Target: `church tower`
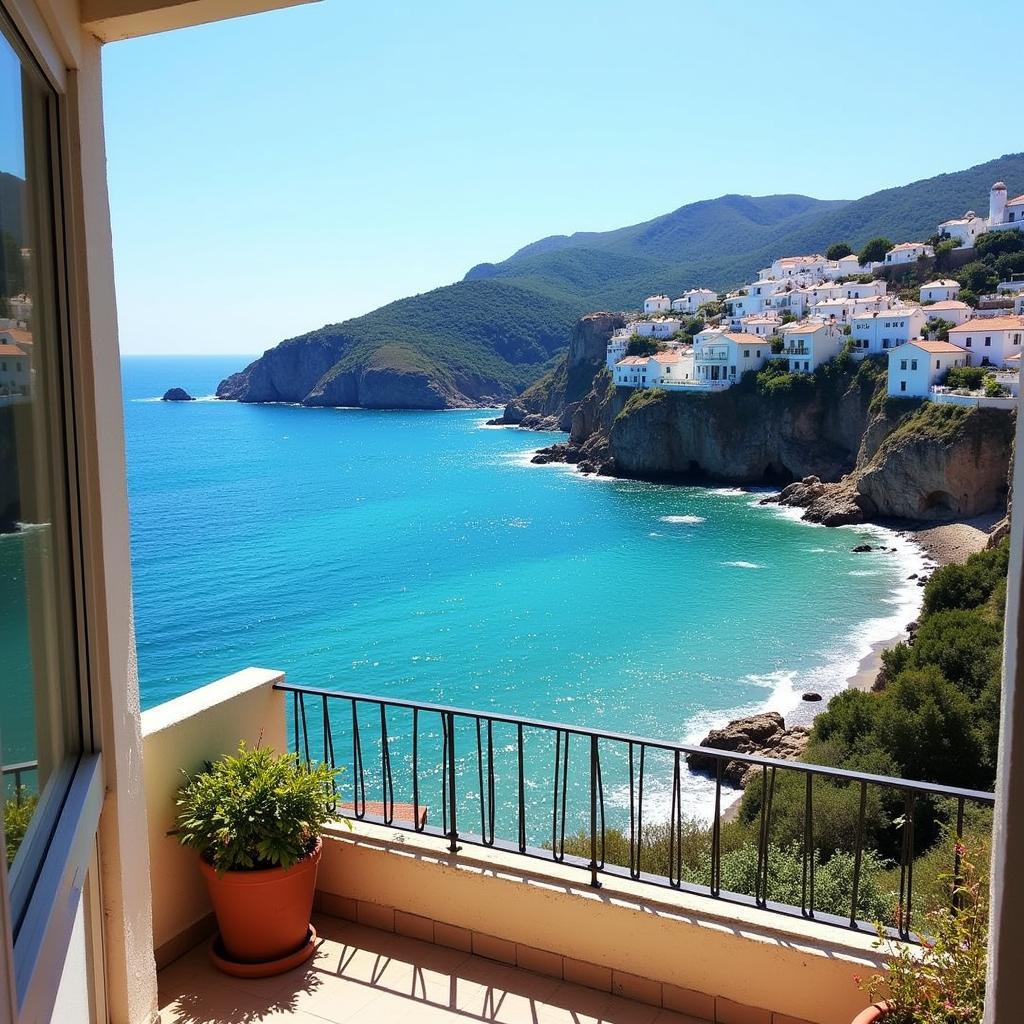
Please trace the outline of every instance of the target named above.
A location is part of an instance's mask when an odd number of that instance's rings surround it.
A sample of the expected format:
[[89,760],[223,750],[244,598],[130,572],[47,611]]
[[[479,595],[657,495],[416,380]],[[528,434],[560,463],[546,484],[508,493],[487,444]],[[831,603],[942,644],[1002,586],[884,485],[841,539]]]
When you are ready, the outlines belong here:
[[992,185],[990,193],[990,202],[988,224],[992,226],[1003,223],[1005,216],[1005,209],[1007,201],[1007,191],[1006,186],[1002,181],[998,181]]

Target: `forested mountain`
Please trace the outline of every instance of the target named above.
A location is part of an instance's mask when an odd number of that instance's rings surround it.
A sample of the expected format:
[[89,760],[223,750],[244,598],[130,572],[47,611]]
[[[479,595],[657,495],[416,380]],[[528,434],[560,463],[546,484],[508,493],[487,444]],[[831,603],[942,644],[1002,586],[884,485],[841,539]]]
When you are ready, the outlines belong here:
[[941,220],[962,214],[968,207],[986,213],[990,185],[999,178],[1007,182],[1013,195],[1024,190],[1024,154],[1017,154],[850,201],[825,201],[797,195],[754,197],[730,195],[687,205],[654,220],[606,232],[586,232],[540,239],[499,263],[474,266],[463,281],[391,303],[364,316],[321,328],[283,343],[220,385],[218,395],[243,401],[291,401],[324,405],[441,408],[507,399],[543,373],[566,346],[573,319],[593,309],[635,309],[651,291],[678,295],[688,287],[705,286],[721,290],[739,285],[780,255],[822,251],[832,242],[845,241],[856,248],[879,234],[897,241],[930,236]]

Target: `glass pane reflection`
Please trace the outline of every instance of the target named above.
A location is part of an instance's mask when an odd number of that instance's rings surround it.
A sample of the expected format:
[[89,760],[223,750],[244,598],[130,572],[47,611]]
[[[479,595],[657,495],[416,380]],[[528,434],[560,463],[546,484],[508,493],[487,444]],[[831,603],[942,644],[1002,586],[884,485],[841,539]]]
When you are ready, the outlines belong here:
[[52,96],[7,37],[0,22],[0,732],[6,853],[15,916],[31,885],[57,812],[69,752],[80,750],[77,671],[74,660],[72,596],[63,413],[60,338],[55,302],[55,228],[51,149],[54,109]]

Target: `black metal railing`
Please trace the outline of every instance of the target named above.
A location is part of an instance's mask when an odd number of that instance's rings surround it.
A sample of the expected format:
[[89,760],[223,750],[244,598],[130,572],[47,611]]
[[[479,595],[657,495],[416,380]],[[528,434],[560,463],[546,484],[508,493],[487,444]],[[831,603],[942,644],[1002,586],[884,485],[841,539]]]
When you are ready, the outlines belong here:
[[[889,933],[910,941],[914,901],[915,823],[926,804],[943,803],[957,840],[951,870],[959,878],[967,807],[991,808],[995,794],[603,731],[521,717],[281,683],[274,687],[291,695],[292,744],[303,761],[321,760],[344,771],[327,800],[340,815],[445,838],[453,855],[465,844],[499,849],[587,870],[593,886],[600,886],[602,875],[616,876],[843,927],[874,932],[876,925],[858,916],[866,850],[868,789],[878,787],[894,808],[892,868],[898,870],[898,902]],[[853,789],[857,806],[849,913],[824,912],[816,906],[815,783]],[[729,764],[754,768],[760,797],[756,822],[756,870],[752,894],[722,888],[723,829],[729,810],[722,802],[741,795],[725,781]],[[769,874],[776,781],[787,772],[802,778],[801,904],[781,903],[771,898]],[[704,777],[709,788],[710,859],[708,876],[698,883],[684,876],[685,780]],[[642,869],[646,834],[654,825],[668,833],[668,868],[663,876]],[[667,813],[651,810],[649,798],[656,759],[668,788]],[[608,847],[613,828],[627,841],[626,864],[608,862]],[[612,763],[622,777],[618,824],[608,806]],[[570,794],[580,830],[568,833],[577,849],[589,847],[589,857],[565,852]],[[715,765],[711,771],[694,774],[686,761],[690,754]],[[440,823],[427,821],[431,786],[440,806]],[[409,804],[396,801],[396,785]],[[377,748],[372,762],[365,755],[370,746]]]
[[20,806],[24,797],[25,788],[23,782],[24,776],[38,772],[38,761],[26,761],[19,763],[14,763],[0,766],[0,771],[4,780],[6,792],[6,784],[9,779],[13,783],[14,797],[16,804]]

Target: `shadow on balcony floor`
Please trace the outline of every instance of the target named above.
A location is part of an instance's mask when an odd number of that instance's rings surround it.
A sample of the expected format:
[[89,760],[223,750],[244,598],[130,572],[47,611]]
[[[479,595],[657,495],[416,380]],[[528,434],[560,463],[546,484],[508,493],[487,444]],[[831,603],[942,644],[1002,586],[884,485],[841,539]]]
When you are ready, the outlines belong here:
[[463,1024],[472,1021],[539,1024],[705,1024],[694,1018],[652,1007],[450,949],[320,915],[315,921],[321,940],[316,955],[307,965],[277,978],[247,981],[226,977],[210,966],[204,944],[170,965],[159,974],[161,1024],[263,1024],[267,1022],[386,1024]]

